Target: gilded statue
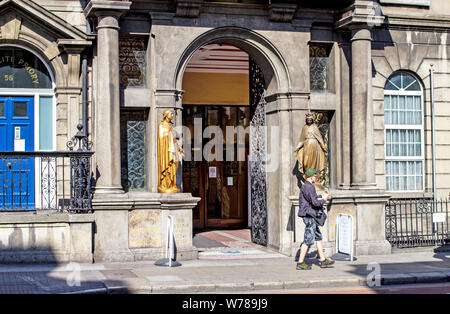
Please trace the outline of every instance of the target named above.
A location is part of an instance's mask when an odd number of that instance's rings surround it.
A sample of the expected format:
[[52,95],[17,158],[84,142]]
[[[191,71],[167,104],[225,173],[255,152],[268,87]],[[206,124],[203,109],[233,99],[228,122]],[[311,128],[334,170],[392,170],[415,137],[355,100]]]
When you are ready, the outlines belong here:
[[[326,166],[328,153],[322,136],[318,127],[314,122],[312,113],[306,113],[306,123],[302,129],[300,140],[296,147],[295,151],[298,160],[299,170],[304,177],[306,170],[313,168],[321,171],[320,176],[324,173]],[[321,182],[321,178],[319,177],[317,182]],[[320,189],[321,185],[317,185]]]
[[163,118],[158,127],[158,140],[157,144],[158,150],[158,172],[159,176],[158,185],[158,192],[163,193],[176,193],[180,192],[176,184],[176,176],[179,160],[180,162],[183,152],[183,150],[176,139],[172,125],[173,113],[171,110],[165,110],[163,114]]

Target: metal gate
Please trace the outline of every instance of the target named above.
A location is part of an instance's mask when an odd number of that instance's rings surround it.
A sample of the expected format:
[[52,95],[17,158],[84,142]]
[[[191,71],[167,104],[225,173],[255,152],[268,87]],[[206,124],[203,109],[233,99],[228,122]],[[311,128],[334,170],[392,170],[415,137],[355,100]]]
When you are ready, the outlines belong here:
[[249,162],[251,205],[251,230],[252,242],[262,245],[268,245],[267,194],[266,159],[266,116],[265,87],[264,78],[261,70],[254,61],[250,57],[250,100],[251,110],[250,133],[250,155]]
[[450,234],[448,225],[449,215],[449,199],[444,200],[434,201],[431,199],[424,198],[420,199],[390,199],[385,208],[386,238],[392,245],[399,248],[444,245],[450,243]]

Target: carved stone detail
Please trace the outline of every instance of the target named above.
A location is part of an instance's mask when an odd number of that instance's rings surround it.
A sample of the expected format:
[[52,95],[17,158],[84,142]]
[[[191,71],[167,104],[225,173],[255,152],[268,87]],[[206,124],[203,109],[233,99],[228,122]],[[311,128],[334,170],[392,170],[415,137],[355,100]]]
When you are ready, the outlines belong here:
[[203,0],[177,0],[176,3],[176,11],[175,16],[180,17],[196,18],[198,17],[200,13],[200,9],[203,2]]
[[290,23],[292,20],[296,11],[297,7],[297,5],[293,4],[271,4],[269,7],[269,18],[271,21],[278,22]]

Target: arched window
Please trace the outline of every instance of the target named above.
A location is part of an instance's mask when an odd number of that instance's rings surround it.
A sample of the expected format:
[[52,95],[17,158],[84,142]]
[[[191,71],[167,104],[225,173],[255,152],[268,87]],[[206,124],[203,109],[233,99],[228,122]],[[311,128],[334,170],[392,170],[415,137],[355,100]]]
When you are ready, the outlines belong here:
[[419,191],[424,189],[424,165],[423,98],[423,93],[421,85],[418,79],[408,72],[396,72],[387,81],[384,90],[385,144],[385,157],[386,190],[395,191]]

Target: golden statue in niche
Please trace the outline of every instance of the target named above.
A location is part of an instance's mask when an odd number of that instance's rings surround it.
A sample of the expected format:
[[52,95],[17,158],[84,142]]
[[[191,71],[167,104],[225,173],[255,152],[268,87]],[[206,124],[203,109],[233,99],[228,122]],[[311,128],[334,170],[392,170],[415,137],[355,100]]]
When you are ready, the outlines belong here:
[[[320,176],[322,176],[326,168],[328,152],[320,131],[318,127],[314,122],[313,115],[312,113],[306,113],[306,123],[302,129],[300,140],[296,147],[295,152],[296,153],[299,165],[299,170],[305,178],[305,173],[310,167],[321,171]],[[323,189],[321,184],[316,187]],[[317,182],[321,182],[321,177],[319,177]]]
[[163,114],[163,118],[158,127],[158,140],[157,144],[158,150],[158,173],[159,177],[158,184],[158,192],[163,193],[176,193],[180,192],[176,184],[176,175],[178,167],[178,164],[182,157],[183,151],[174,135],[174,131],[172,125],[172,120],[174,115],[171,110],[165,110]]

